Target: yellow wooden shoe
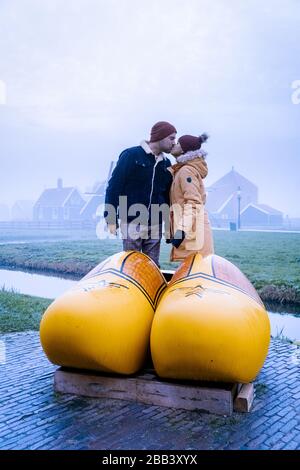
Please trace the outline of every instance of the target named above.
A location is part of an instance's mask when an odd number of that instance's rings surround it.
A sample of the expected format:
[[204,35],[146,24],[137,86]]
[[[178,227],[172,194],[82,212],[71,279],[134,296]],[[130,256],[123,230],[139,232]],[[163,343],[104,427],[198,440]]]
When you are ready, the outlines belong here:
[[57,365],[125,374],[132,374],[139,370],[143,364],[149,344],[151,327],[155,309],[159,296],[166,286],[166,282],[155,263],[147,256],[138,252],[122,252],[112,256],[100,264],[89,273],[73,288],[55,300],[47,309],[42,319],[40,327],[40,337],[43,348],[50,361]]
[[225,259],[215,255],[202,258],[200,253],[187,258],[177,270],[160,300],[152,326],[151,337],[151,350],[154,366],[159,376],[166,378],[247,383],[255,378],[265,361],[270,340],[270,325],[268,315],[261,300],[253,286],[237,267]]

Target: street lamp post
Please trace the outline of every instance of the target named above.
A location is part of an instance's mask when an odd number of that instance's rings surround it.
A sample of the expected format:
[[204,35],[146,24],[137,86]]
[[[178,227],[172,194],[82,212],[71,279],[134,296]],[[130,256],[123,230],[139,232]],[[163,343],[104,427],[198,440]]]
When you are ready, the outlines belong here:
[[238,231],[241,227],[241,213],[240,209],[241,205],[241,190],[240,186],[238,186],[237,191],[238,207]]

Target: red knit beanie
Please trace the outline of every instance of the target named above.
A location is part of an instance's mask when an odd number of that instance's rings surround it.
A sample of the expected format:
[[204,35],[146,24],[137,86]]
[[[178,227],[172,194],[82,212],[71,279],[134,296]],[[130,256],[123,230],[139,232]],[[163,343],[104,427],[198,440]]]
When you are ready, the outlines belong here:
[[183,151],[183,153],[185,153],[189,151],[194,151],[200,149],[203,142],[207,140],[208,136],[207,134],[203,134],[200,136],[195,136],[187,135],[181,136],[178,140]]
[[163,121],[160,121],[153,125],[151,132],[150,142],[156,142],[162,140],[172,134],[177,132],[176,128],[171,124],[167,122]]

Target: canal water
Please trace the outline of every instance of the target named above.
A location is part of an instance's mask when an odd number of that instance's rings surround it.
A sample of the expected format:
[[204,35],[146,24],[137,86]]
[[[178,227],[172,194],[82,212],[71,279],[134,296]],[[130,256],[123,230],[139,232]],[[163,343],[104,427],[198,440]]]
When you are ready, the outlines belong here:
[[[57,277],[10,270],[4,270],[0,269],[0,288],[3,287],[8,290],[12,289],[17,292],[24,294],[52,299],[57,297],[73,286],[77,281]],[[276,336],[280,335],[288,338],[292,340],[300,340],[300,308],[292,312],[288,311],[284,311],[282,305],[279,309],[273,305],[268,307],[268,311],[271,325],[271,332],[272,336]]]

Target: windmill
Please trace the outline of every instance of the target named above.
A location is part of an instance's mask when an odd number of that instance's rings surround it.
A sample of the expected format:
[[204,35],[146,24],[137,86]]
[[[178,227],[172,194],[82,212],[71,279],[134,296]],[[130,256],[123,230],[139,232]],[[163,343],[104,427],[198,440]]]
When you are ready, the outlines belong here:
[[[99,183],[95,190],[95,191],[88,192],[90,191],[84,193],[84,194],[96,196],[102,196],[103,192],[105,194],[106,189],[110,178],[112,174],[115,165],[115,161],[111,161],[107,178],[104,182]],[[100,191],[100,187],[101,189],[101,194]]]
[[82,219],[90,220],[93,219],[93,220],[97,219],[101,221],[103,218],[103,211],[105,194],[108,183],[113,171],[115,164],[114,160],[110,162],[109,171],[106,180],[101,182],[94,186],[93,191],[87,191],[83,193],[89,196],[88,200],[81,210],[80,214]]
[[[95,215],[95,217],[97,220],[96,234],[98,239],[114,239],[115,237],[108,231],[106,222],[104,218],[105,202],[99,203],[99,198]],[[103,183],[102,182],[103,193],[105,193],[100,195],[101,197],[105,196],[106,190],[110,179],[114,168],[115,166],[115,162],[111,160],[107,178],[103,185]],[[94,197],[100,196],[97,194]]]
[[105,186],[105,190],[106,189],[108,182],[112,174],[113,170],[115,166],[115,161],[111,161],[110,164],[108,175]]

